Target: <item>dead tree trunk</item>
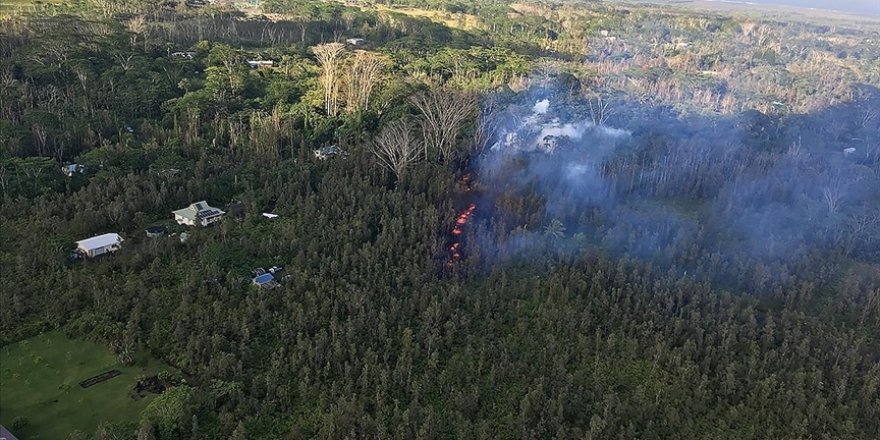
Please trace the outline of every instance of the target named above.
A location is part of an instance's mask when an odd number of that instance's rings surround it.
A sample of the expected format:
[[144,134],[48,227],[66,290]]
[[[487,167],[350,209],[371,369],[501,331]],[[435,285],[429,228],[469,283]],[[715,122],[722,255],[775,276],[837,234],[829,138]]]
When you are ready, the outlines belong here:
[[346,111],[351,112],[355,112],[363,110],[368,107],[370,97],[375,86],[381,80],[382,72],[385,66],[385,61],[378,55],[370,52],[362,51],[357,51],[350,69],[346,78],[346,88],[345,92],[346,106]]
[[324,90],[325,102],[325,109],[328,115],[333,116],[337,116],[339,109],[338,101],[339,93],[339,66],[345,54],[345,48],[343,44],[339,43],[329,43],[316,46],[312,48],[314,53],[322,68],[322,74],[321,79]]
[[402,178],[406,170],[418,161],[420,147],[413,133],[413,127],[408,121],[398,120],[387,125],[375,138],[372,147],[372,151],[382,166],[394,173],[398,180]]
[[427,159],[430,150],[435,151],[441,161],[451,160],[457,136],[466,122],[473,114],[478,102],[477,94],[458,91],[440,87],[414,95],[411,100],[421,113],[422,117],[420,123],[424,139],[424,154]]

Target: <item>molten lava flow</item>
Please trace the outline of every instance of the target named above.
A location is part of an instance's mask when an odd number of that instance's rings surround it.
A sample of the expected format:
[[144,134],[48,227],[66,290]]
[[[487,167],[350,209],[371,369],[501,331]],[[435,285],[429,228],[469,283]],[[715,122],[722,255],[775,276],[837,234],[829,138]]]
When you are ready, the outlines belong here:
[[[477,207],[475,203],[471,203],[459,211],[455,217],[453,227],[450,232],[451,236],[451,242],[447,249],[448,253],[448,258],[445,266],[450,269],[463,258],[462,245],[462,238],[464,230],[472,218],[473,214]],[[470,192],[474,183],[474,179],[472,174],[467,172],[458,175],[457,184],[460,192]]]
[[476,209],[476,204],[471,203],[457,215],[453,229],[451,230],[452,242],[448,248],[449,256],[446,264],[447,268],[452,268],[462,257],[462,251],[461,253],[462,243],[459,241],[463,232],[463,228],[467,225]]

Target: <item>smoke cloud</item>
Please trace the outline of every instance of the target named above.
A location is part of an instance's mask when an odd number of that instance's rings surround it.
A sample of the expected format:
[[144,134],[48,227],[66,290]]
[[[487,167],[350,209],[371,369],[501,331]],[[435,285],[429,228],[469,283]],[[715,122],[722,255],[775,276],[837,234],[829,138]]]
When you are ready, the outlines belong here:
[[880,262],[880,128],[876,120],[865,120],[863,112],[880,107],[880,95],[874,87],[859,88],[859,100],[809,115],[767,116],[753,110],[733,117],[683,116],[667,108],[652,108],[615,100],[615,115],[604,125],[595,124],[584,102],[544,85],[507,99],[491,116],[491,146],[479,159],[481,206],[492,208],[483,233],[474,238],[486,257],[512,260],[533,258],[536,252],[568,254],[596,250],[645,260],[714,278],[731,277],[733,269],[719,270],[727,264],[787,264],[812,254],[834,253],[857,260]]

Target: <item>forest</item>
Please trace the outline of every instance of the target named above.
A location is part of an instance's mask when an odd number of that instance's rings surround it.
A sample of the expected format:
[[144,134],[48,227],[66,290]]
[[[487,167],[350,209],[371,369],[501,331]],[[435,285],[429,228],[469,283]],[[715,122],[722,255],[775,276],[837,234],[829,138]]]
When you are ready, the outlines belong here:
[[[92,354],[108,349],[123,372],[161,365],[156,394],[124,414],[41,431],[44,417],[0,407],[1,423],[22,438],[160,440],[185,439],[876,439],[880,433],[880,35],[880,19],[796,20],[770,14],[713,12],[672,6],[583,1],[423,0],[370,1],[0,0],[0,355],[36,351],[40,341],[82,341]],[[218,223],[203,227],[180,224],[171,213],[201,200],[226,213]],[[116,232],[124,239],[119,250],[93,259],[72,253],[84,238]],[[20,386],[6,356],[0,364],[0,394]],[[271,286],[254,285],[259,274],[270,267],[279,269]]]

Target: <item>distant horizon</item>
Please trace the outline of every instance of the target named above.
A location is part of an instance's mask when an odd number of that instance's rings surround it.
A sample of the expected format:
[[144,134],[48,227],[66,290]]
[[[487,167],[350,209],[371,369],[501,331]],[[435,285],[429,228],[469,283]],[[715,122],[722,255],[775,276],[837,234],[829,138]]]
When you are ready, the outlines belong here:
[[876,0],[706,0],[704,1],[716,2],[746,4],[755,4],[785,6],[843,12],[854,14],[866,14],[880,16],[880,1]]

